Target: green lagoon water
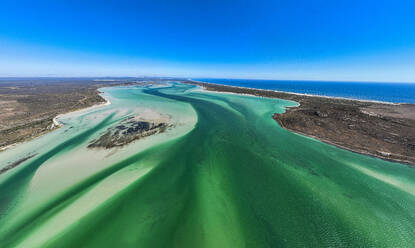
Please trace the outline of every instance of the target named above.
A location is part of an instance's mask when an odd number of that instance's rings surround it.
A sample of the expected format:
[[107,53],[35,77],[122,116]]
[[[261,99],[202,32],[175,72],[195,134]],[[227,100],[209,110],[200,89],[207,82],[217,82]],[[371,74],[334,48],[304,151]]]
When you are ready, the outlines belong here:
[[[285,107],[297,104],[281,100],[238,95],[205,92],[188,85],[174,84],[156,88],[124,87],[104,88],[104,95],[113,104],[60,116],[63,127],[47,135],[0,153],[0,168],[32,154],[37,155],[15,168],[0,175],[0,247],[251,247],[415,247],[415,170],[401,164],[388,162],[346,151],[282,129],[271,117],[274,112],[284,112]],[[174,126],[164,133],[142,139],[120,149],[88,149],[87,145],[110,127],[127,117],[150,110],[169,115]]]

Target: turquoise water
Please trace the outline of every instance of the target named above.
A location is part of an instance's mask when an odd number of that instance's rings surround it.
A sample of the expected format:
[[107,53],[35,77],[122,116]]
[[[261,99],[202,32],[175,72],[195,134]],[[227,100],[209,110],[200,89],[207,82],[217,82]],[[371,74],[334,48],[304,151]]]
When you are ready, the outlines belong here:
[[[47,135],[0,154],[1,166],[33,152],[38,155],[0,176],[1,217],[0,222],[0,247],[241,247],[415,247],[415,171],[407,166],[349,152],[282,129],[271,117],[274,112],[282,113],[286,107],[297,103],[274,99],[205,92],[188,85],[174,84],[168,87],[159,88],[119,87],[102,89],[112,105],[59,117],[64,127]],[[140,140],[120,149],[104,150],[86,149],[88,143],[107,129],[132,114],[140,114],[150,109],[171,116],[174,126],[165,133]]]

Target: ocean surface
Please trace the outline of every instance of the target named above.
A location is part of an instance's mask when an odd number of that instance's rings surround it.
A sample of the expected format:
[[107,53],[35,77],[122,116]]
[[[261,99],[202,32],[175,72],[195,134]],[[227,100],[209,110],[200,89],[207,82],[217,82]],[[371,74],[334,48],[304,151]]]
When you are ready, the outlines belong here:
[[[193,85],[173,84],[165,87],[116,87],[100,89],[112,104],[59,116],[58,121],[64,125],[55,131],[0,153],[0,170],[6,168],[0,175],[0,247],[89,247],[152,247],[205,248],[276,247],[415,247],[415,169],[402,164],[389,162],[344,150],[288,131],[280,127],[271,117],[274,112],[281,113],[295,103],[283,100],[203,91]],[[170,116],[170,126],[165,132],[137,140],[121,148],[105,149],[92,149],[87,146],[111,128],[132,117],[157,116],[157,113]],[[11,169],[11,164],[30,155],[35,155]]]
[[218,79],[198,78],[193,80],[219,84],[260,89],[275,90],[296,93],[317,95],[333,97],[338,97],[363,100],[380,101],[394,103],[411,103],[415,104],[415,83],[389,83],[355,82],[340,82],[318,81],[295,81],[273,80],[257,80],[235,79]]

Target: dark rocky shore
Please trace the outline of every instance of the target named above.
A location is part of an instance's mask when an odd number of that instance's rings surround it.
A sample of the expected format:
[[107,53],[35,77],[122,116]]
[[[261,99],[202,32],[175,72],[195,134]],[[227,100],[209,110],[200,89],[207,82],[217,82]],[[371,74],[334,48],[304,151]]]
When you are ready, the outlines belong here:
[[128,144],[136,140],[152,135],[159,133],[163,133],[169,125],[163,122],[151,121],[138,121],[131,117],[123,121],[118,125],[109,129],[97,139],[92,141],[88,146],[88,148],[104,148],[109,149],[115,147],[120,147]]
[[316,138],[324,142],[329,143],[348,150],[414,166],[415,162],[415,104],[389,104],[313,96],[309,96],[266,90],[262,90],[221,85],[187,80],[182,82],[201,86],[207,90],[233,93],[248,94],[258,96],[276,98],[298,102],[300,106],[287,109],[286,113],[282,114],[275,113],[272,117],[283,127],[291,131]]

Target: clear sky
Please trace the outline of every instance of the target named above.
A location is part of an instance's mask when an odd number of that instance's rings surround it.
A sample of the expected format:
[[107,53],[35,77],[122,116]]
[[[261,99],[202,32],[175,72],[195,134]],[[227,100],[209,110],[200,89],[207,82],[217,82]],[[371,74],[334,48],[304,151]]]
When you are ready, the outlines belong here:
[[86,0],[50,1],[38,0],[0,0],[0,76],[146,76],[219,77],[276,79],[415,82],[415,1],[411,0],[252,0],[158,1]]

